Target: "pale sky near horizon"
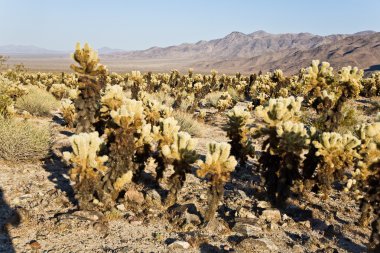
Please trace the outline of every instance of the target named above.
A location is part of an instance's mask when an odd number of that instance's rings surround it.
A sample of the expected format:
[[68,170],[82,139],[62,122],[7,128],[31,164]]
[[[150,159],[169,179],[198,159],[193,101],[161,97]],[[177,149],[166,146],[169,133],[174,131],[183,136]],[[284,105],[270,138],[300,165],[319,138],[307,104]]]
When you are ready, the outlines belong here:
[[209,40],[223,37],[233,31],[249,33],[259,30],[264,30],[271,33],[288,33],[309,32],[315,34],[324,35],[338,33],[353,33],[365,30],[371,30],[380,31],[380,0],[292,0],[288,1],[274,0],[207,0],[137,0],[133,1],[111,0],[66,0],[62,1],[42,0],[0,0],[0,45],[14,44],[19,45],[33,45],[49,49],[64,50],[71,50],[77,41],[90,43],[93,47],[97,48],[105,46],[127,50],[135,50],[144,49],[154,46],[168,46],[188,42],[192,43],[201,40]]

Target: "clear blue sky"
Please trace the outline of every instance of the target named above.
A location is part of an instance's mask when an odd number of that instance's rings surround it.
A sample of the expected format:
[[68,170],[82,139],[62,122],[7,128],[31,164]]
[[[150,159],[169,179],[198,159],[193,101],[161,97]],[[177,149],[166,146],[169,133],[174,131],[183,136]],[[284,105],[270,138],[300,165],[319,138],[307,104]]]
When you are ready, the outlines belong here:
[[69,50],[73,49],[76,41],[87,41],[96,48],[104,46],[128,50],[143,49],[153,46],[166,46],[178,44],[185,42],[194,42],[222,37],[233,31],[239,31],[249,33],[259,30],[264,30],[271,33],[300,32],[309,32],[322,35],[337,33],[352,33],[364,30],[371,30],[380,31],[380,0],[263,0],[259,1],[249,0],[139,0],[132,1],[122,0],[0,0],[0,45],[12,44],[25,45],[33,45],[50,49]]

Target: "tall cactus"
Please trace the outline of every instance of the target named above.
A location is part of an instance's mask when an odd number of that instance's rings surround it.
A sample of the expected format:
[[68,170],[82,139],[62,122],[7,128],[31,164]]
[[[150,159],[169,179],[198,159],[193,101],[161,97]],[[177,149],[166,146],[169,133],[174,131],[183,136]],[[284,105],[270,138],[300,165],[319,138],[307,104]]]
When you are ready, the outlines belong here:
[[210,222],[215,216],[219,203],[223,199],[224,189],[224,184],[228,181],[230,177],[230,173],[233,172],[237,164],[236,159],[230,155],[231,146],[226,143],[219,143],[213,142],[208,144],[208,152],[205,161],[199,160],[197,163],[200,168],[197,171],[197,175],[201,177],[209,176],[211,179],[209,191],[208,202],[208,209],[205,215],[205,221]]
[[101,82],[95,78],[99,75],[105,75],[107,71],[105,67],[99,63],[98,54],[86,43],[82,49],[78,42],[75,51],[72,56],[75,61],[79,64],[79,66],[71,65],[70,68],[80,75],[78,80],[79,86],[78,88],[80,92],[77,99],[75,101],[77,127],[76,131],[77,133],[84,132],[90,132],[95,130],[95,125],[98,121],[100,105],[99,106],[100,96],[100,92],[103,87]]
[[162,148],[162,153],[168,162],[173,165],[174,173],[169,177],[170,188],[168,196],[166,202],[166,206],[169,207],[173,205],[177,200],[177,196],[179,191],[183,186],[186,179],[186,173],[190,173],[190,165],[195,162],[197,158],[197,154],[195,150],[196,144],[197,143],[188,133],[184,132],[180,132],[175,134],[173,144],[169,145],[164,145]]

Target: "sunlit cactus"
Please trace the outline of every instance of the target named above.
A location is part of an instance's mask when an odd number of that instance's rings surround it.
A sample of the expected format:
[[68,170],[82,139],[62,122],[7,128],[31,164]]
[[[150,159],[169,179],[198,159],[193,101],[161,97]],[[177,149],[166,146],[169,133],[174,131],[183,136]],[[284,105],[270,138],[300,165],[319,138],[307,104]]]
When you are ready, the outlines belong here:
[[353,180],[358,183],[351,187],[347,184],[345,191],[350,191],[354,190],[355,196],[357,198],[361,198],[361,210],[362,212],[360,220],[360,224],[363,226],[367,226],[370,221],[371,213],[371,209],[374,210],[374,206],[376,206],[376,195],[379,189],[375,189],[379,186],[375,179],[379,177],[380,171],[379,172],[380,162],[380,118],[379,121],[371,124],[363,124],[358,127],[357,133],[361,141],[360,152],[362,159],[358,164],[358,168],[353,174]]
[[101,107],[100,111],[102,116],[107,118],[107,115],[109,115],[110,111],[116,110],[120,108],[126,101],[126,97],[124,93],[123,88],[119,85],[107,85],[101,97]]
[[80,74],[94,76],[96,76],[100,74],[105,72],[106,70],[105,66],[104,66],[100,64],[99,63],[98,53],[91,48],[86,42],[84,46],[82,49],[80,44],[79,41],[76,45],[76,48],[74,54],[72,54],[72,58],[80,65],[76,67],[73,63],[70,67],[76,72]]
[[354,166],[356,161],[361,158],[361,157],[357,150],[360,145],[361,141],[351,134],[340,135],[340,134],[332,132],[324,132],[318,140],[313,141],[313,145],[317,148],[316,156],[321,157],[321,163],[320,167],[317,171],[317,175],[318,181],[324,193],[325,198],[326,198],[333,182],[336,180],[341,180],[343,177],[343,173],[345,168],[349,168]]
[[268,105],[262,106],[257,107],[256,112],[257,116],[261,117],[264,121],[271,126],[275,126],[278,123],[283,121],[294,120],[299,116],[300,112],[301,104],[304,98],[300,97],[294,98],[292,95],[291,97],[285,98],[270,99]]
[[252,119],[250,112],[247,111],[245,107],[236,106],[228,112],[227,115],[229,121],[226,127],[227,135],[230,139],[230,143],[232,147],[231,154],[237,158],[238,158],[241,164],[244,164],[248,158],[248,156],[252,156],[254,151],[250,134],[250,129],[249,125]]
[[73,102],[69,99],[62,99],[61,101],[61,105],[60,110],[62,114],[63,118],[67,125],[67,126],[71,128],[74,127],[74,122],[76,117],[75,112],[75,107]]
[[341,95],[347,98],[355,98],[359,95],[361,88],[361,80],[364,74],[363,70],[360,70],[356,67],[353,68],[350,66],[346,67],[343,67],[338,73],[338,87],[342,94]]
[[162,146],[162,154],[166,159],[167,162],[173,165],[174,173],[170,176],[169,181],[170,187],[167,199],[165,204],[168,207],[172,206],[177,201],[177,197],[178,193],[183,186],[186,179],[186,173],[190,173],[190,165],[195,162],[197,158],[197,154],[195,148],[197,143],[188,133],[184,132],[179,132],[174,135],[174,140],[172,145],[166,145]]
[[[181,127],[178,125],[178,121],[173,118],[174,117],[170,117],[165,119],[161,119],[158,126],[153,126],[153,131],[152,135],[154,140],[156,141],[158,146],[158,150],[161,151],[164,146],[169,146],[173,144],[178,133]],[[161,180],[166,167],[167,167],[167,163],[164,156],[161,152],[157,152],[154,158],[157,161],[156,176],[157,181]]]
[[313,60],[310,67],[305,69],[301,70],[301,81],[304,86],[304,94],[309,97],[318,96],[320,92],[330,86],[334,82],[334,78],[333,69],[328,62],[322,62],[321,64],[319,60]]
[[231,146],[226,143],[219,143],[213,142],[208,144],[208,151],[206,155],[205,161],[199,160],[197,163],[199,167],[197,171],[197,175],[201,177],[208,177],[211,179],[210,184],[208,200],[208,209],[205,213],[205,221],[210,222],[215,216],[219,203],[223,199],[224,189],[224,184],[229,180],[231,172],[235,170],[237,163],[236,159],[232,156],[230,156],[230,152]]
[[225,111],[227,109],[232,107],[233,105],[233,101],[231,95],[230,96],[228,92],[224,92],[220,97],[217,103],[217,107],[218,111]]
[[75,183],[74,187],[76,191],[76,195],[79,203],[80,208],[87,209],[92,207],[92,202],[96,197],[97,195],[101,194],[102,188],[100,184],[102,177],[110,170],[105,166],[105,162],[108,160],[108,156],[98,156],[98,153],[103,142],[103,140],[99,137],[97,132],[93,132],[91,133],[82,133],[70,137],[70,140],[73,152],[63,152],[64,159],[72,165],[72,167],[69,173],[71,180]]
[[[78,87],[80,93],[75,101],[75,105],[77,118],[76,121],[76,133],[85,132],[90,132],[95,130],[95,124],[99,121],[100,97],[100,92],[104,85],[104,77],[107,72],[106,68],[102,65],[99,64],[99,59],[97,53],[86,44],[82,49],[79,43],[77,43],[76,49],[73,55],[73,59],[81,66],[75,66],[73,63],[70,67],[80,75],[78,82],[79,86]],[[95,76],[99,76],[98,80]]]
[[142,102],[130,99],[126,99],[124,104],[119,108],[110,112],[110,115],[114,122],[121,127],[125,129],[126,129],[133,126],[137,128],[139,128],[143,125],[144,121],[144,117],[143,108]]
[[374,72],[376,73],[372,73],[370,77],[362,79],[362,86],[361,95],[368,97],[376,96],[380,96],[380,72]]

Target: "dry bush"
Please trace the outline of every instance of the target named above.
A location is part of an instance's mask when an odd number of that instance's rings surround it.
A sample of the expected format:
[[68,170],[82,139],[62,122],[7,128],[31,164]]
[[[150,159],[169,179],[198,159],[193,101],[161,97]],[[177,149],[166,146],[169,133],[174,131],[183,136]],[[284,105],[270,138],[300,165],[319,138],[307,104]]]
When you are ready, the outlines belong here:
[[30,161],[43,159],[48,153],[50,146],[50,130],[47,124],[42,125],[38,125],[29,121],[21,121],[16,119],[12,120],[0,119],[0,159],[11,161]]
[[16,102],[16,108],[21,110],[26,111],[36,116],[48,116],[52,110],[59,108],[59,101],[50,93],[43,89],[33,86],[28,87],[29,93],[26,95],[20,98]]
[[224,93],[225,92],[221,92],[217,91],[218,92],[212,92],[206,95],[205,100],[206,104],[210,105],[214,107],[216,107],[220,98]]
[[181,130],[182,131],[188,132],[191,136],[199,138],[204,136],[205,129],[205,125],[197,120],[197,119],[192,116],[194,115],[181,111],[174,111],[173,113],[173,117],[177,120]]

